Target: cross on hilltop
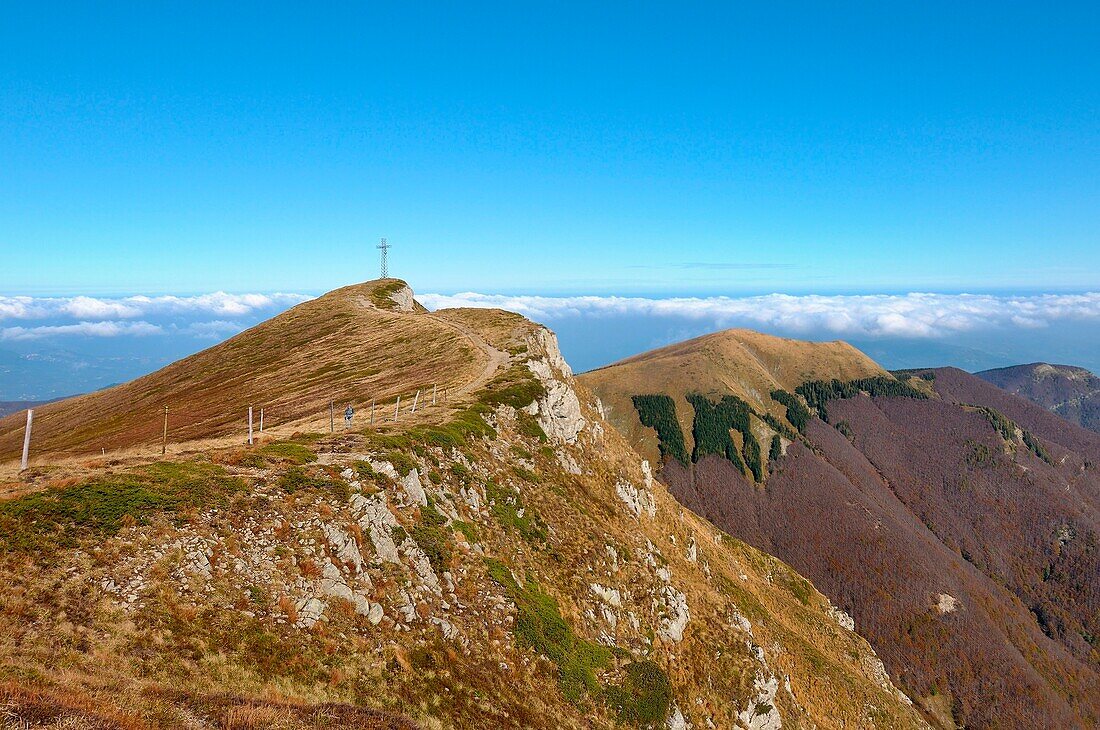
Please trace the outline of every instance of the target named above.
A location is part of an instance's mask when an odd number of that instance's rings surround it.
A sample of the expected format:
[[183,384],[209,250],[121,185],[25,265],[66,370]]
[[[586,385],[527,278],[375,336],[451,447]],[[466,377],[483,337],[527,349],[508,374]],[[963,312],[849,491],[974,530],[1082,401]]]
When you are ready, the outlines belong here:
[[388,278],[388,249],[392,246],[388,243],[386,238],[382,238],[380,244],[376,247],[381,250],[380,259],[380,272],[383,279]]

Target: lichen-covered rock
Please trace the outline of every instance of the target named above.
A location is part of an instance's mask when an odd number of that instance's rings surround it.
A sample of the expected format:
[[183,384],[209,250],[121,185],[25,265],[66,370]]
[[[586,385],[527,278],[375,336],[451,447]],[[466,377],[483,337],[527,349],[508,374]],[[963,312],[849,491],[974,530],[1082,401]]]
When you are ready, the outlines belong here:
[[619,480],[616,484],[616,493],[626,505],[633,516],[638,519],[643,513],[653,518],[656,513],[656,504],[651,492],[645,489],[639,489],[626,480]]
[[323,617],[326,605],[323,601],[315,597],[307,597],[299,600],[296,604],[296,610],[298,615],[298,619],[295,625],[301,628],[310,628],[315,624]]
[[400,562],[399,551],[392,535],[399,525],[396,519],[386,506],[386,497],[383,491],[367,499],[359,494],[352,495],[350,502],[352,510],[358,514],[358,524],[368,535],[378,558],[386,562],[395,563]]
[[402,486],[407,496],[410,503],[414,503],[426,507],[428,502],[426,493],[420,481],[419,477],[418,470],[414,468],[406,475],[402,481]]
[[781,717],[775,702],[775,697],[779,687],[779,681],[775,676],[765,672],[766,666],[762,670],[758,670],[754,677],[754,695],[744,710],[738,713],[738,718],[748,730],[779,730],[783,727]]
[[339,560],[353,569],[356,574],[363,573],[365,566],[364,560],[354,537],[336,525],[327,522],[322,528],[326,538]]
[[658,634],[665,642],[680,642],[683,638],[683,633],[689,621],[689,612],[686,596],[670,584],[669,584],[662,587],[657,600],[658,606],[658,612],[661,616]]

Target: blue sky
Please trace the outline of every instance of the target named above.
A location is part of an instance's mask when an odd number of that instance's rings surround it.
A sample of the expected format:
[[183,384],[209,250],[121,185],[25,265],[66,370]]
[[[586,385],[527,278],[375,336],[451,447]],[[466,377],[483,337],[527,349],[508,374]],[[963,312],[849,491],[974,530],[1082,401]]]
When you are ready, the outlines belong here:
[[1043,359],[1100,368],[1100,6],[1094,3],[491,3],[172,4],[166,3],[8,3],[0,21],[0,400],[51,397],[93,389],[143,374],[246,328],[311,295],[377,276],[377,240],[392,242],[391,273],[409,280],[428,305],[508,306],[554,327],[577,370],[729,325],[808,339],[849,339],[889,367],[954,364],[971,370]]
[[1100,11],[1096,3],[968,3],[546,4],[279,4],[37,3],[5,6],[0,41],[0,293],[11,295],[319,291],[375,276],[377,237],[394,242],[392,270],[422,291],[545,294],[711,295],[936,291],[1058,292],[1100,289]]

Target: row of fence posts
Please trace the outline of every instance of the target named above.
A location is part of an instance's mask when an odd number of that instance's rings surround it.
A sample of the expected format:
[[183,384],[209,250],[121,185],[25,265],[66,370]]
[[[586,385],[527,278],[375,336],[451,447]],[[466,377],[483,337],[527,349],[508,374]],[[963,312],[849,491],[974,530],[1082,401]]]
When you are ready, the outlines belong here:
[[[335,401],[330,399],[329,417],[330,415],[330,433],[335,433]],[[396,423],[400,418],[402,396],[398,395],[396,399],[394,412],[392,420]],[[374,425],[376,421],[376,415],[377,405],[376,400],[372,400],[369,415],[369,424]],[[409,412],[414,414],[419,407],[419,400],[423,389],[418,389],[414,396],[412,406]],[[436,405],[439,392],[438,386],[433,383],[431,401],[432,406]],[[444,388],[443,393],[444,402],[447,401],[449,390]]]
[[[34,415],[34,409],[28,409],[20,468],[24,472],[28,467],[28,462]],[[163,412],[163,421],[161,451],[162,456],[166,454],[168,440],[169,418],[169,406],[165,404]],[[248,426],[248,444],[253,445],[255,441],[254,424],[254,407],[250,405],[247,412]],[[335,401],[330,399],[330,432],[335,432]],[[376,401],[372,399],[369,419],[370,425],[375,425]],[[259,434],[264,433],[264,407],[259,407]],[[399,421],[401,398],[400,394],[396,401],[393,422]],[[417,389],[410,412],[415,413],[418,407],[421,391]],[[438,389],[437,385],[432,386],[431,405],[436,405]],[[448,389],[443,389],[444,402],[446,402],[449,393]]]

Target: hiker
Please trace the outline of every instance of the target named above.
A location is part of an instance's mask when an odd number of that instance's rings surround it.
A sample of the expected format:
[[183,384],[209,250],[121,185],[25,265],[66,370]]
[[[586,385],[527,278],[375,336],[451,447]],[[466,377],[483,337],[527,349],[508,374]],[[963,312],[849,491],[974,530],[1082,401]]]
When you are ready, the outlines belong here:
[[351,404],[349,403],[344,411],[345,425],[346,428],[350,428],[354,414],[354,410]]

